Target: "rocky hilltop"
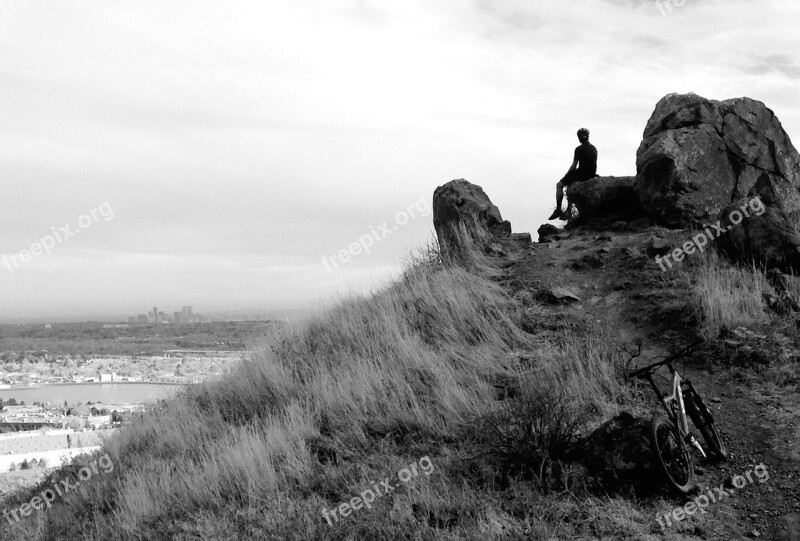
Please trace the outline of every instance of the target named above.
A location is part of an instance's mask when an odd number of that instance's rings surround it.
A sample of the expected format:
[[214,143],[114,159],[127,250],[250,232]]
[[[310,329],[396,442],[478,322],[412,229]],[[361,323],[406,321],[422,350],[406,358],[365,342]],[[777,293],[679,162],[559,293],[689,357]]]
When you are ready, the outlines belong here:
[[[670,94],[659,101],[646,125],[637,156],[637,175],[624,177],[600,177],[574,185],[569,194],[580,214],[562,229],[546,224],[539,229],[539,243],[525,244],[482,190],[460,178],[436,189],[433,206],[447,219],[434,219],[444,254],[476,247],[506,272],[497,280],[524,306],[523,328],[546,343],[564,332],[589,333],[599,325],[612,330],[610,339],[644,344],[644,358],[668,353],[700,337],[706,338],[704,349],[687,364],[686,372],[711,406],[732,453],[727,463],[702,465],[701,489],[730,484],[732,476],[756,463],[767,463],[778,486],[757,486],[722,504],[716,516],[687,522],[681,531],[704,538],[721,539],[763,537],[769,539],[800,539],[800,455],[792,448],[800,439],[800,400],[792,390],[800,380],[800,304],[798,213],[800,198],[800,158],[775,114],[762,103],[748,98],[714,101],[692,94]],[[641,496],[658,484],[659,474],[654,468],[648,442],[648,417],[622,411],[585,435],[571,459],[583,465],[607,492],[633,490]],[[475,208],[490,209],[494,227],[487,225]],[[785,416],[774,409],[779,402],[785,406]],[[776,373],[794,374],[787,379],[776,378]],[[634,365],[641,351],[630,355]],[[659,261],[674,255],[667,265]]]
[[[586,227],[598,230],[634,230],[655,226],[671,229],[704,230],[719,222],[727,234],[710,235],[719,249],[735,261],[750,262],[791,273],[800,268],[800,156],[774,113],[761,102],[748,98],[713,101],[694,94],[669,94],[659,101],[646,125],[636,159],[636,176],[600,177],[570,186],[568,194],[580,213],[566,228]],[[472,185],[462,179],[440,186],[434,194],[434,224],[443,250],[457,250],[456,232],[467,233],[484,243],[511,235],[510,226],[480,187]],[[546,224],[539,231],[539,240],[543,241],[564,231]],[[766,212],[749,215],[747,204],[757,197],[766,207]],[[745,219],[732,224],[729,218],[737,209],[746,211]]]

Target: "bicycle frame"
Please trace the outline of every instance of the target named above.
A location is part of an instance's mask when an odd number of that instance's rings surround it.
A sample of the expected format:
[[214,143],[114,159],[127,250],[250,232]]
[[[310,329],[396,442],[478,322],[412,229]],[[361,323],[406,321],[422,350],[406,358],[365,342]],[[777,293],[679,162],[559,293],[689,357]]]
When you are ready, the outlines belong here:
[[[701,453],[705,459],[706,455],[702,448],[689,430],[684,401],[682,385],[684,381],[671,363],[666,364],[672,374],[671,389],[671,394],[667,396],[663,395],[654,381],[652,373],[647,374],[647,378],[666,413],[677,429],[681,447],[687,442],[692,443]],[[672,408],[670,406],[671,402],[675,404]]]

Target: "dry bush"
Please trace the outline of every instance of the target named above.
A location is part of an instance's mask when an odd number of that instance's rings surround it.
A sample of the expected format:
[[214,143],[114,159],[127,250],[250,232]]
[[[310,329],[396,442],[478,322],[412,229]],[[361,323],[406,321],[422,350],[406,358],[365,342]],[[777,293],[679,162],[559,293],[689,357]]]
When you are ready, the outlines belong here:
[[560,463],[577,442],[586,425],[589,413],[586,407],[572,397],[557,393],[550,387],[541,389],[534,381],[526,381],[518,394],[500,404],[498,408],[477,419],[467,430],[480,459],[494,466],[499,477],[501,486],[506,486],[511,478],[535,481],[541,490],[546,491],[554,485],[561,470]]

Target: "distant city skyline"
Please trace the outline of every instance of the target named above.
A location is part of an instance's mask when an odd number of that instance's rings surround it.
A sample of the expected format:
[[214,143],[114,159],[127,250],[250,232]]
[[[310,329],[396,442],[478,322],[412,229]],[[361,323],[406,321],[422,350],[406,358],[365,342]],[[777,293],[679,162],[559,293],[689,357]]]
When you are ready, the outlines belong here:
[[408,253],[433,238],[432,215],[423,211],[436,187],[459,177],[481,185],[516,231],[535,232],[554,208],[554,185],[570,166],[578,127],[588,127],[599,153],[598,172],[603,175],[635,175],[635,158],[645,125],[657,101],[670,92],[695,92],[713,100],[748,96],[762,101],[777,114],[790,136],[800,141],[800,106],[797,102],[800,3],[765,0],[756,5],[742,0],[680,2],[624,0],[432,2],[367,0],[235,2],[145,0],[115,3],[7,1],[0,10],[0,47],[3,53],[0,111],[0,162],[3,166],[3,196],[0,214],[0,276],[0,321],[121,320],[154,306],[203,306],[203,312],[309,312],[350,293],[370,292],[399,274]]
[[[202,312],[209,321],[264,321],[268,320],[279,321],[298,321],[307,318],[314,311],[298,309],[296,310],[239,310]],[[62,323],[98,322],[129,324],[130,313],[102,313],[82,313],[69,317],[50,317],[42,316],[36,317],[0,319],[0,324],[37,324],[46,325]]]

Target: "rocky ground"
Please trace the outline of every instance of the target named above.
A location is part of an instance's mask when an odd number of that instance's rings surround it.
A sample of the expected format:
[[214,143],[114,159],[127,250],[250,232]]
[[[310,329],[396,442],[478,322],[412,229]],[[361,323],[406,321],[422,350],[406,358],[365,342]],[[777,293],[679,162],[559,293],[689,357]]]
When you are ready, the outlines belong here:
[[[578,228],[562,234],[547,244],[537,243],[517,254],[511,254],[507,269],[506,285],[528,308],[526,326],[543,336],[568,328],[573,332],[596,325],[612,330],[614,338],[633,342],[640,337],[645,349],[637,365],[642,365],[650,358],[672,352],[696,338],[698,325],[686,279],[677,268],[663,272],[647,252],[654,233],[674,243],[685,241],[688,232],[649,227],[638,231],[591,231]],[[800,401],[795,388],[770,385],[757,368],[732,366],[719,351],[708,345],[687,361],[685,376],[693,381],[712,411],[729,448],[730,458],[722,464],[705,464],[698,455],[698,482],[703,492],[724,485],[731,489],[731,478],[752,470],[755,465],[764,464],[770,478],[761,483],[752,475],[753,482],[710,506],[707,514],[683,520],[664,534],[666,538],[707,539],[757,538],[783,540],[800,539],[800,451],[796,448],[800,437]],[[690,501],[671,496],[661,513]],[[653,515],[653,534],[661,531]]]

